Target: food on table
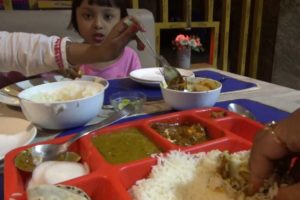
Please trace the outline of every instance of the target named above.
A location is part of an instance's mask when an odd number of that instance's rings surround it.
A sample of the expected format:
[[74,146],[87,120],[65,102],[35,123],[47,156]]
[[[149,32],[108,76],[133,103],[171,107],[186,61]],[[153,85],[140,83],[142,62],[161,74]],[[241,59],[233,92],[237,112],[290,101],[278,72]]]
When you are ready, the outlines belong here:
[[127,129],[122,129],[111,133],[98,135],[91,140],[98,150],[104,157],[108,162],[115,164],[119,164],[128,162],[151,156],[153,154],[161,152],[161,150],[140,131],[136,128],[125,128]]
[[206,141],[210,139],[208,134],[204,127],[199,123],[164,123],[158,122],[153,124],[150,126],[163,136],[173,143],[182,146],[188,146],[197,144]]
[[140,107],[140,105],[145,101],[142,99],[131,100],[126,98],[122,99],[120,97],[119,101],[118,98],[114,103],[117,105],[112,105],[118,109],[116,110],[121,110],[125,107],[130,104],[135,107]]
[[47,161],[42,163],[35,168],[32,173],[32,176],[28,184],[28,188],[32,188],[32,187],[44,184],[54,184],[62,182],[78,177],[85,175],[89,173],[89,168],[86,164],[76,163],[78,162],[60,161]]
[[225,111],[212,111],[211,114],[211,118],[218,119],[218,118],[222,118],[227,116],[227,112]]
[[80,200],[90,200],[90,197],[82,190],[76,187],[67,185],[40,185],[35,187],[34,187],[27,190],[27,199],[30,200]]
[[126,99],[119,100],[121,101],[117,104],[119,105],[117,106],[119,110],[123,109],[125,107],[130,104],[134,104],[134,102],[130,101],[131,100],[124,98]]
[[104,89],[104,86],[100,84],[95,87],[95,85],[84,84],[76,83],[71,83],[67,84],[62,87],[52,89],[48,91],[41,91],[32,95],[29,100],[33,101],[43,103],[66,101],[85,98],[87,97],[96,95],[98,92]]
[[222,152],[218,150],[214,150],[208,153],[202,152],[195,154],[190,154],[178,151],[172,151],[165,156],[161,155],[157,156],[158,161],[156,166],[153,167],[147,179],[138,180],[134,186],[130,190],[130,191],[134,200],[148,200],[161,199],[184,200],[195,200],[199,199],[220,200],[230,200],[234,199],[253,200],[271,200],[275,197],[277,190],[277,184],[271,179],[266,181],[263,187],[260,191],[252,196],[247,196],[244,191],[245,191],[249,184],[248,180],[249,172],[248,167],[249,151],[243,151],[234,153]]
[[31,87],[22,91],[19,93],[20,105],[26,118],[37,126],[45,129],[58,130],[73,128],[85,125],[99,114],[102,110],[104,94],[105,91],[108,86],[108,82],[103,79],[103,84],[101,84],[89,81],[73,80],[71,81],[62,81],[47,83]]
[[180,84],[168,85],[169,86],[165,86],[170,89],[177,90],[181,91],[182,90],[189,92],[199,92],[212,90],[216,89],[220,87],[220,83],[219,82],[212,79],[196,77],[189,77],[183,80],[185,81]]
[[219,87],[220,87],[219,81],[218,83],[217,81],[210,79],[204,79],[190,78],[188,79],[187,80],[187,87],[186,89],[191,92],[195,92],[206,91],[213,90]]
[[[36,166],[33,161],[32,155],[29,149],[28,149],[19,153],[15,159],[14,158],[14,163],[17,168],[22,171],[28,172],[32,172]],[[65,152],[67,153],[60,154],[57,159],[57,161],[65,161],[76,162],[80,161],[81,157],[80,155],[74,152]]]
[[121,110],[128,105],[132,105],[135,109],[136,113],[140,111],[142,107],[144,102],[146,101],[146,97],[144,93],[136,91],[120,91],[115,93],[114,93],[109,97],[111,105],[115,108],[114,109],[118,111]]
[[177,110],[182,110],[193,109],[197,108],[210,107],[214,105],[217,101],[220,95],[222,87],[221,83],[211,79],[205,79],[198,77],[194,78],[190,77],[186,78],[187,82],[183,90],[177,89],[168,89],[164,83],[160,84],[161,91],[162,93],[163,99],[168,105]]

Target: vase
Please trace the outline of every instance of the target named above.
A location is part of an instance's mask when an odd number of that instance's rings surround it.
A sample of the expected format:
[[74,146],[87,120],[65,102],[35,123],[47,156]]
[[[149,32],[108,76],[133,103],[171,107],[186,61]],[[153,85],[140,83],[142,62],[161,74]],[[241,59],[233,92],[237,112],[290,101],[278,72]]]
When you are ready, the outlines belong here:
[[177,52],[177,66],[181,68],[190,68],[191,62],[191,49],[190,47],[188,48],[178,49]]

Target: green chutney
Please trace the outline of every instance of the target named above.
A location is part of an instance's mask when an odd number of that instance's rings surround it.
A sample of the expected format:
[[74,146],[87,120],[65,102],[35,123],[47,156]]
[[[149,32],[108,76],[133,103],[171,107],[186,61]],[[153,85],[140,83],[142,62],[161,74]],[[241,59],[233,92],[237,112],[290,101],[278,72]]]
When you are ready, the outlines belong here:
[[92,139],[92,142],[98,150],[104,157],[107,161],[113,164],[120,164],[148,157],[152,154],[159,153],[162,151],[141,132],[135,128],[127,128],[118,131],[107,134],[104,134],[96,136]]

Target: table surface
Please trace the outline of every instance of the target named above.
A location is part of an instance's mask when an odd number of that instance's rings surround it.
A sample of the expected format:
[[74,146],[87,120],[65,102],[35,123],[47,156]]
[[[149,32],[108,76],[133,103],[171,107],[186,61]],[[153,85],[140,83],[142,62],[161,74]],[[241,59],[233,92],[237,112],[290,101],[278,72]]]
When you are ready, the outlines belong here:
[[[201,68],[204,70],[211,70],[241,80],[258,84],[259,88],[254,90],[238,91],[229,93],[225,93],[220,95],[219,101],[223,101],[237,99],[248,99],[260,102],[277,108],[289,112],[291,112],[300,107],[300,91],[282,86],[266,82],[251,78],[227,72],[212,68]],[[21,111],[20,113],[20,108],[10,106],[0,103],[0,116],[7,116],[25,118]],[[196,70],[199,71],[199,69]]]
[[[288,112],[292,112],[300,107],[300,91],[270,83],[239,75],[215,69],[210,68],[206,68],[202,70],[211,70],[240,80],[255,83],[259,86],[257,88],[250,90],[238,91],[220,94],[219,102],[237,99],[247,99],[262,103],[279,109]],[[8,106],[4,104],[0,103],[0,116],[7,116],[14,117],[25,118],[21,111],[21,109],[17,107]],[[155,101],[153,102],[148,102],[144,107],[143,113],[157,112],[170,110],[170,107],[166,105],[163,101]],[[56,131],[47,131],[49,132],[42,131],[42,133],[38,133],[38,137],[33,142],[50,139],[54,137],[58,134]],[[196,70],[199,71],[199,69]]]
[[[253,89],[237,91],[222,93],[219,98],[219,102],[237,99],[247,99],[259,102],[279,109],[288,112],[292,112],[300,107],[300,91],[293,89],[270,83],[247,77],[227,72],[212,68],[203,68],[199,69],[195,69],[194,71],[205,70],[209,70],[223,74],[234,78],[239,80],[254,83],[259,87]],[[26,119],[19,107],[15,107],[0,103],[0,116],[15,117],[22,118]],[[151,102],[147,102],[144,107],[143,113],[152,113],[170,110],[171,108],[166,104],[162,101],[153,101]],[[59,133],[56,131],[47,131],[43,130],[38,132],[38,137],[35,138],[34,142],[37,142],[49,139],[54,137]],[[112,111],[108,109],[103,111],[102,115],[106,116]],[[96,121],[101,121],[101,116],[100,119],[96,119]]]

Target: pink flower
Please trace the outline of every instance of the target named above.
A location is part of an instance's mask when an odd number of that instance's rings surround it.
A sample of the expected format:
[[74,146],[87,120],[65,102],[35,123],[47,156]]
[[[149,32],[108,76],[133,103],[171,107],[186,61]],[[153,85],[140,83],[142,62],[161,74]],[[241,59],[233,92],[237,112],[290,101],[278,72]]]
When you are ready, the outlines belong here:
[[177,50],[181,50],[185,48],[192,48],[190,49],[200,52],[198,51],[203,51],[203,48],[199,37],[194,35],[191,36],[187,35],[179,34],[179,36],[178,34],[173,42],[172,40],[172,43],[175,47]]
[[180,34],[176,36],[175,41],[177,43],[181,43],[179,42],[186,39],[186,37],[182,34]]
[[200,38],[196,38],[196,45],[198,46],[202,46],[201,41],[200,43]]

